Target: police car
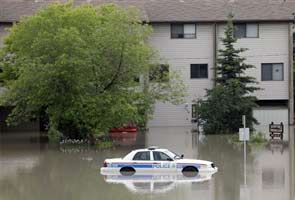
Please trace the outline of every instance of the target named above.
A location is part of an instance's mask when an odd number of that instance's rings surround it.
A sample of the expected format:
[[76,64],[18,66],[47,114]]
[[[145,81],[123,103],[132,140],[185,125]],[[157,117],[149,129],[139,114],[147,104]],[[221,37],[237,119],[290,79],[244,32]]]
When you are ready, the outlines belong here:
[[135,173],[139,174],[150,173],[167,173],[180,172],[185,173],[189,172],[198,173],[214,173],[218,170],[214,163],[210,161],[201,160],[193,159],[184,159],[183,156],[184,155],[180,156],[173,152],[168,150],[152,146],[148,148],[144,149],[133,150],[123,158],[119,158],[107,159],[103,162],[103,166],[101,169],[101,174],[104,175],[116,174],[119,172],[122,174],[127,173],[131,175]]

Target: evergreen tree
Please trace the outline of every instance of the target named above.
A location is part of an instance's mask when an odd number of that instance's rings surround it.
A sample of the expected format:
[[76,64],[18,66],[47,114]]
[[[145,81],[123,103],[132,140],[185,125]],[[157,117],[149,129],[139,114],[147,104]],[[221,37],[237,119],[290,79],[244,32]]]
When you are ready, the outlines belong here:
[[239,55],[248,49],[242,48],[235,48],[234,45],[237,41],[237,39],[234,35],[234,28],[231,14],[228,19],[227,26],[225,30],[225,37],[221,39],[222,43],[223,43],[224,49],[218,49],[219,54],[219,58],[217,60],[218,64],[215,69],[217,73],[217,76],[215,80],[217,84],[227,85],[229,81],[236,80],[241,84],[242,89],[244,89],[244,94],[250,93],[258,89],[258,88],[254,86],[256,82],[254,77],[246,76],[244,71],[251,68],[255,68],[255,66],[244,63],[244,61],[247,59]]
[[225,36],[222,41],[224,48],[219,50],[218,64],[215,69],[217,73],[216,82],[216,86],[212,89],[208,90],[205,99],[197,100],[196,114],[201,120],[205,133],[213,134],[216,133],[234,133],[238,131],[238,128],[242,126],[242,115],[246,115],[247,119],[247,126],[251,128],[253,127],[253,123],[257,123],[256,119],[253,116],[252,110],[256,105],[256,97],[251,95],[251,93],[259,88],[255,86],[255,78],[245,75],[246,70],[255,67],[244,63],[245,59],[239,55],[247,49],[242,48],[237,49],[234,45],[238,40],[234,36],[234,28],[232,20],[230,16],[225,31]]

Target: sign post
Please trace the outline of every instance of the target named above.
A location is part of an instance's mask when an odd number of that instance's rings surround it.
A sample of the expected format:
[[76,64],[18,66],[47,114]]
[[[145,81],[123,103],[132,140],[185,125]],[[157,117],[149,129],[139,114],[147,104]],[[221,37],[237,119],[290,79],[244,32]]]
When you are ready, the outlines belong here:
[[239,129],[239,140],[242,141],[243,141],[244,145],[244,185],[242,186],[240,186],[240,195],[241,199],[250,199],[250,195],[249,190],[247,187],[247,182],[246,178],[247,176],[246,165],[247,161],[246,146],[246,141],[249,141],[250,137],[250,132],[249,128],[246,128],[246,117],[244,114],[242,117],[243,126],[244,127]]
[[243,115],[243,123],[244,127],[243,129],[244,135],[243,133],[244,147],[244,184],[246,187],[246,117],[247,116]]

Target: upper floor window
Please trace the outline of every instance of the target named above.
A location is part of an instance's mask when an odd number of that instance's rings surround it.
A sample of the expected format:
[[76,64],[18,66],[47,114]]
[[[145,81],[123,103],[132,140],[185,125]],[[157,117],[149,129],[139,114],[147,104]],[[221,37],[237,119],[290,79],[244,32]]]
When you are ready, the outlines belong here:
[[134,155],[133,160],[150,160],[150,152],[148,151],[141,151],[143,152],[138,152]]
[[283,79],[283,63],[263,63],[262,66],[262,81],[282,81]]
[[184,38],[189,39],[196,38],[196,24],[171,24],[171,38]]
[[234,37],[239,38],[258,38],[259,33],[258,32],[258,24],[254,23],[237,23],[239,24],[234,24]]
[[208,78],[208,64],[191,64],[191,79],[196,78]]

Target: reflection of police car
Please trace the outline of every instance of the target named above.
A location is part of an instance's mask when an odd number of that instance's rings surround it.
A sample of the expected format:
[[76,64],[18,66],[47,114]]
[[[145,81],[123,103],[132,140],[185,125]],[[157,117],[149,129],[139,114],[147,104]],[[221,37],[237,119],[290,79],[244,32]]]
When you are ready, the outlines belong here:
[[193,177],[187,177],[181,174],[182,173],[178,174],[173,173],[175,174],[159,175],[152,174],[140,175],[124,176],[120,174],[114,175],[109,175],[105,176],[105,180],[107,183],[124,184],[130,191],[138,193],[151,193],[149,192],[158,193],[164,193],[169,191],[175,188],[179,185],[190,184],[194,183],[203,182],[211,179],[212,174],[208,173],[198,174],[197,176]]
[[123,158],[106,159],[103,164],[103,166],[101,169],[101,174],[106,175],[119,172],[123,173],[127,172],[136,173],[157,173],[186,172],[203,172],[214,173],[217,171],[217,167],[213,163],[213,162],[201,160],[191,159],[183,159],[183,156],[180,156],[168,150],[155,147],[150,147],[146,149],[140,149],[132,151]]

